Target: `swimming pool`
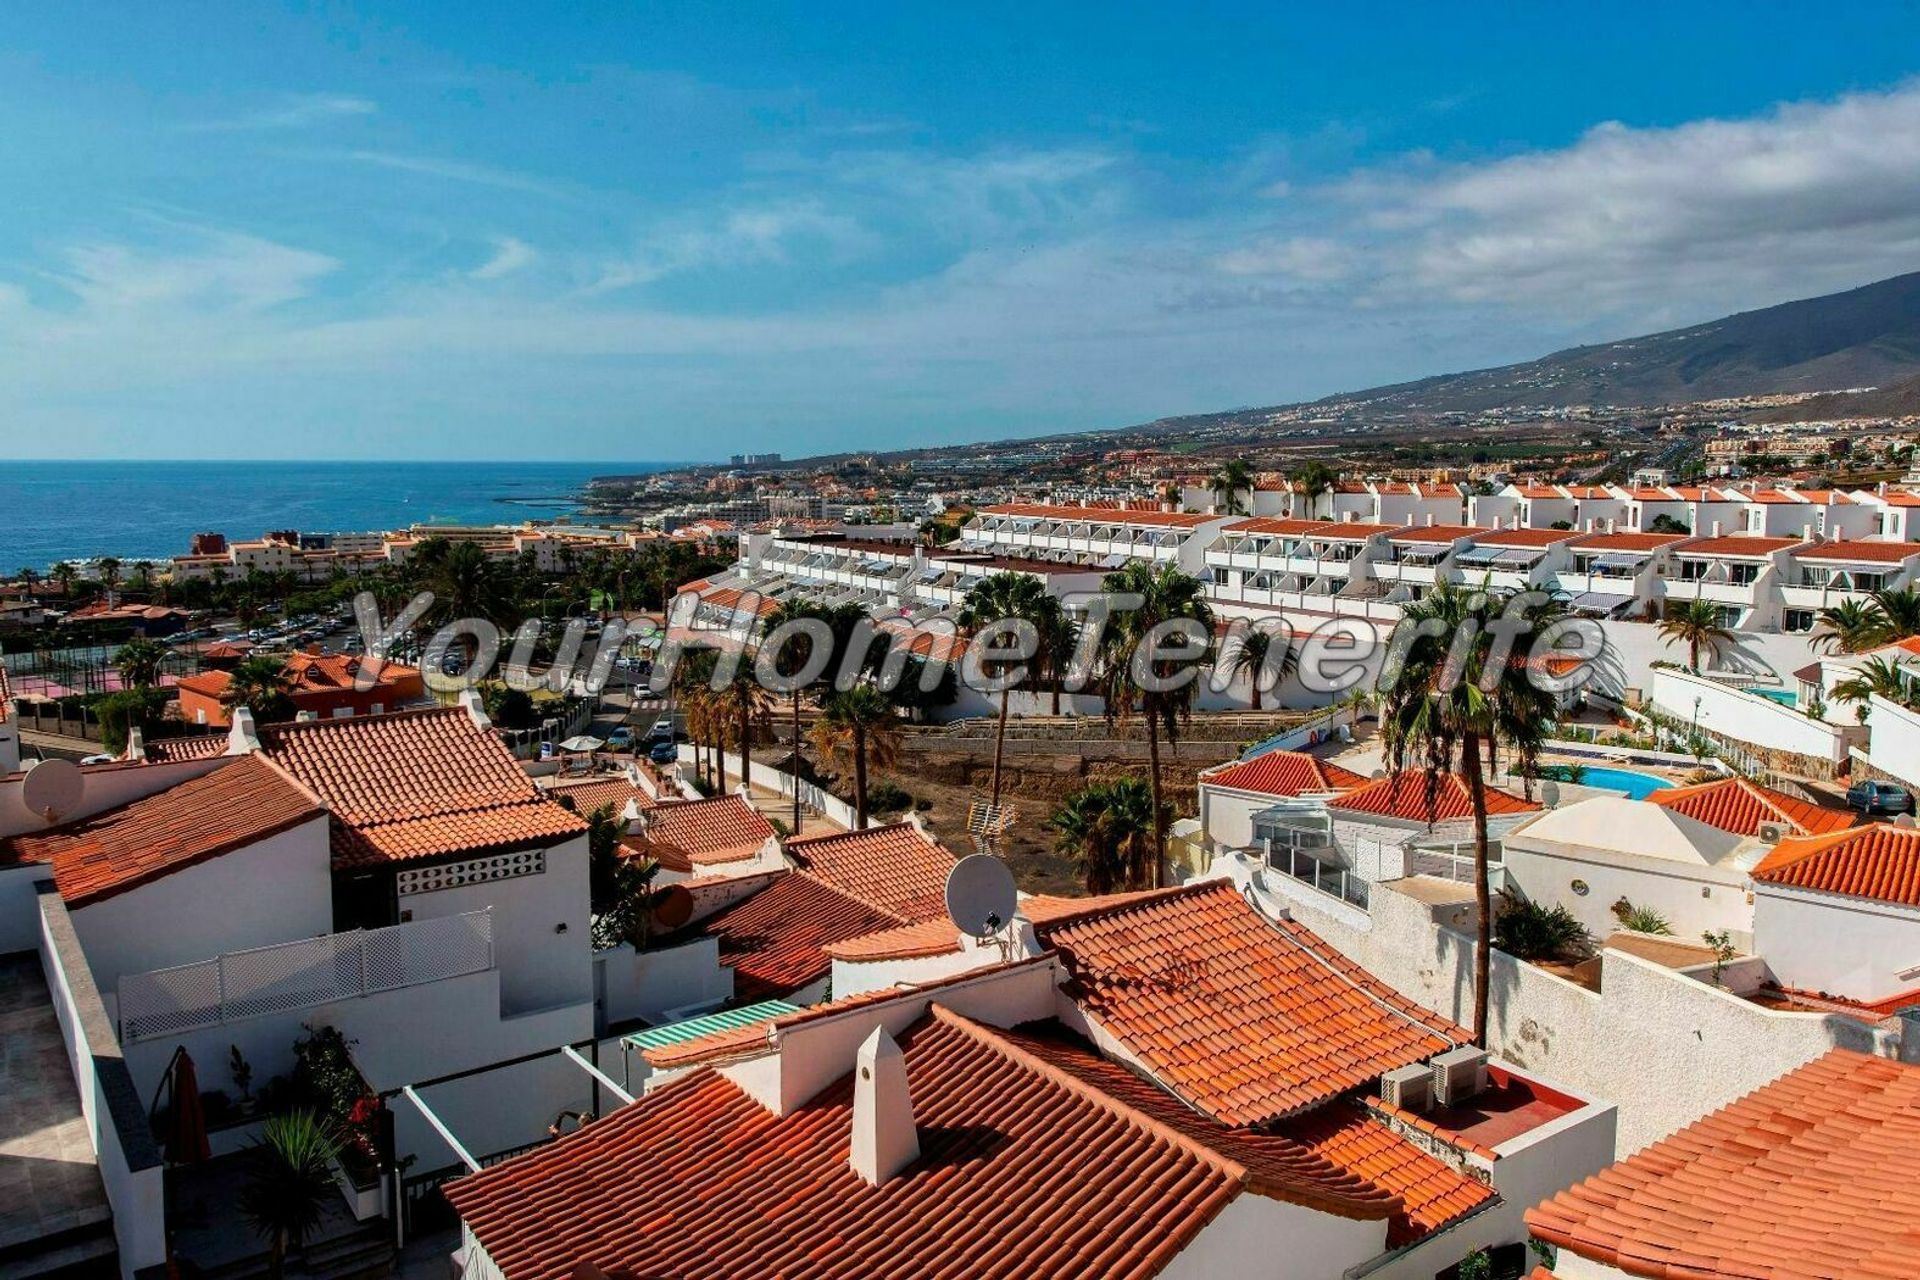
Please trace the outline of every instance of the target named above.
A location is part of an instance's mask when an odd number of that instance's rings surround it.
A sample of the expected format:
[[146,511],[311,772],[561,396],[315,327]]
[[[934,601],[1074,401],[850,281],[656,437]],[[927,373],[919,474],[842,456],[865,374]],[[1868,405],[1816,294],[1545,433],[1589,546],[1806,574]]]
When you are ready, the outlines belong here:
[[1789,707],[1797,707],[1798,701],[1798,695],[1796,690],[1766,687],[1767,688],[1753,688],[1748,691]]
[[1600,788],[1622,793],[1630,798],[1643,799],[1652,792],[1674,786],[1671,781],[1657,776],[1625,769],[1597,766],[1584,766],[1577,785]]

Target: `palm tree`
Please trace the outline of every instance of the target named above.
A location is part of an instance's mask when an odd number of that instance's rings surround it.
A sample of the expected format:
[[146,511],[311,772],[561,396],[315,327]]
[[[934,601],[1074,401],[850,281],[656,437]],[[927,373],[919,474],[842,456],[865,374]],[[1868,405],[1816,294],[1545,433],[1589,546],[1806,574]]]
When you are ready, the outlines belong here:
[[292,720],[298,711],[288,692],[291,682],[282,659],[267,654],[256,654],[241,660],[230,673],[229,682],[220,700],[229,708],[247,706],[259,724]]
[[1138,779],[1123,779],[1107,784],[1097,784],[1073,793],[1047,823],[1054,832],[1055,849],[1078,863],[1087,892],[1100,895],[1121,888],[1141,888],[1149,878],[1155,826],[1151,789]]
[[699,649],[684,655],[673,672],[672,688],[689,737],[694,744],[696,776],[704,782],[709,776],[705,750],[712,736],[715,704],[710,685],[717,662],[717,653],[711,649]]
[[63,599],[70,601],[79,576],[76,566],[67,561],[60,561],[52,566],[51,575],[53,579],[60,588]]
[[97,561],[96,572],[104,592],[111,597],[121,578],[122,563],[118,558],[110,557],[103,557]]
[[[479,544],[463,541],[450,545],[443,555],[435,557],[428,565],[422,584],[436,596],[431,617],[440,624],[475,617],[498,623],[508,603],[508,593],[502,577]],[[471,644],[473,638],[467,637],[462,643]]]
[[851,760],[856,828],[864,831],[868,824],[867,798],[869,765],[889,767],[897,756],[900,743],[900,720],[892,704],[874,687],[862,683],[827,699],[814,728],[814,744],[825,758]]
[[[802,807],[800,797],[801,706],[803,689],[797,677],[812,662],[814,639],[803,630],[796,630],[780,652],[788,658],[789,669],[779,672],[794,682],[790,690],[792,773],[794,780],[791,830],[798,835],[802,826]],[[780,601],[765,621],[767,635],[772,635],[792,624],[809,620],[828,622],[824,609],[797,598]],[[778,667],[779,653],[773,658]]]
[[241,1212],[270,1243],[269,1275],[279,1280],[290,1248],[297,1248],[320,1223],[324,1210],[339,1195],[330,1167],[340,1145],[327,1126],[313,1111],[298,1110],[266,1119],[259,1140],[252,1149],[254,1166],[238,1197]]
[[1731,631],[1722,624],[1719,607],[1707,601],[1695,599],[1669,608],[1659,627],[1659,633],[1666,644],[1683,643],[1688,647],[1690,668],[1696,673],[1700,671],[1700,655],[1703,648],[1716,655],[1721,646],[1734,644],[1735,639]]
[[37,570],[29,566],[20,568],[16,579],[21,583],[25,596],[31,598],[33,594],[33,589],[40,576]]
[[[1045,588],[1037,578],[1019,572],[1000,572],[988,576],[973,587],[963,599],[958,618],[959,628],[971,638],[1012,621],[1024,621],[1031,624],[1048,599]],[[1005,735],[1009,711],[1011,689],[1010,684],[1000,690],[1000,705],[997,719],[991,785],[990,804],[997,807],[1000,799]],[[991,678],[1007,678],[1017,664],[1006,662],[994,662],[986,673]]]
[[1307,502],[1306,517],[1311,518],[1316,516],[1319,498],[1333,489],[1337,479],[1335,474],[1324,462],[1312,461],[1299,466],[1291,473],[1289,478],[1299,492],[1305,495]]
[[1274,675],[1276,690],[1298,670],[1299,653],[1290,641],[1290,637],[1278,636],[1271,629],[1253,628],[1241,634],[1226,664],[1228,675],[1233,680],[1245,674],[1251,685],[1251,710],[1258,712],[1263,709],[1262,681],[1268,673],[1268,662],[1272,654],[1272,644],[1277,637],[1283,646]]
[[[1537,771],[1536,757],[1554,712],[1554,694],[1537,686],[1526,661],[1497,651],[1488,624],[1507,614],[1508,600],[1499,594],[1443,583],[1423,599],[1404,607],[1401,626],[1411,628],[1412,640],[1397,670],[1382,672],[1381,719],[1390,769],[1398,774],[1413,759],[1425,769],[1428,813],[1435,809],[1442,778],[1458,770],[1470,795],[1474,836],[1474,873],[1477,910],[1473,999],[1473,1031],[1476,1044],[1486,1045],[1492,916],[1488,882],[1489,847],[1486,774],[1498,765],[1497,752],[1503,744],[1516,755],[1519,775],[1531,779]],[[1558,606],[1547,604],[1524,613],[1536,630],[1558,613]]]
[[[1201,582],[1172,565],[1156,566],[1144,561],[1132,561],[1103,581],[1103,590],[1114,595],[1139,597],[1140,608],[1113,611],[1102,646],[1106,714],[1111,719],[1130,717],[1137,705],[1147,729],[1154,855],[1151,882],[1158,887],[1164,865],[1167,807],[1162,792],[1160,741],[1163,732],[1171,742],[1190,710],[1197,684],[1198,664],[1207,652],[1215,621]],[[1180,652],[1153,663],[1151,689],[1135,678],[1136,657],[1143,665],[1150,646],[1165,654],[1170,649]],[[1175,680],[1190,666],[1192,678]]]
[[151,593],[154,579],[154,568],[150,561],[140,561],[135,565],[133,578],[136,588],[143,593]]
[[142,636],[130,640],[115,653],[113,662],[128,687],[143,689],[151,688],[158,683],[163,661],[168,652],[165,646],[154,640]]
[[1882,619],[1878,612],[1869,602],[1847,599],[1822,610],[1818,618],[1822,628],[1810,641],[1814,647],[1842,653],[1855,653],[1878,646]]
[[1250,465],[1243,460],[1236,459],[1227,462],[1214,474],[1209,483],[1216,500],[1217,509],[1226,514],[1245,514],[1245,509],[1238,496],[1242,490],[1250,490],[1254,483],[1254,473]]
[[1879,619],[1875,639],[1878,644],[1888,644],[1920,634],[1920,594],[1911,588],[1878,590],[1872,593],[1872,605]]
[[1838,701],[1858,704],[1864,709],[1875,695],[1904,706],[1912,705],[1911,682],[1902,671],[1898,663],[1888,658],[1878,657],[1869,659],[1850,677],[1833,685],[1832,695]]
[[[753,663],[743,660],[735,665],[732,675],[720,689],[714,691],[718,714],[729,723],[738,742],[740,759],[739,775],[742,786],[751,790],[751,746],[753,734],[769,725],[771,696],[760,684]],[[723,767],[721,782],[723,791],[725,780]]]
[[1061,713],[1062,687],[1078,645],[1080,632],[1080,625],[1057,597],[1049,595],[1043,598],[1034,617],[1030,619],[1038,629],[1040,642],[1037,657],[1038,667],[1051,687],[1051,714],[1058,717]]

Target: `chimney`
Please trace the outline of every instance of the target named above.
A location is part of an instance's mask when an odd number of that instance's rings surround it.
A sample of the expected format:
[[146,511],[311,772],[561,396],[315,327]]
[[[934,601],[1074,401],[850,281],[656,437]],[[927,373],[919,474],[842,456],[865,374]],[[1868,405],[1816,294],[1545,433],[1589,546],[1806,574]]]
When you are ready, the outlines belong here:
[[1605,531],[1610,534],[1616,532],[1616,518],[1609,516],[1605,522]]
[[870,1185],[882,1185],[919,1156],[920,1152],[903,1053],[884,1027],[876,1027],[857,1052],[850,1160],[854,1172]]
[[1802,535],[1803,541],[1812,541],[1814,534],[1814,527],[1812,523],[1803,524],[1802,531]]
[[1711,523],[1711,535],[1716,538],[1722,536],[1723,532],[1723,522],[1716,520]]
[[253,715],[249,707],[241,706],[233,709],[226,754],[231,755],[246,754],[259,751],[261,747]]
[[1585,522],[1585,529],[1587,533],[1591,534],[1598,531],[1599,523],[1598,519],[1593,517],[1588,517]]
[[1431,513],[1427,513],[1424,522],[1425,526],[1430,528],[1435,525],[1435,516]]
[[127,744],[122,759],[129,761],[143,761],[145,757],[144,735],[140,725],[131,725],[127,733]]
[[477,689],[468,688],[460,692],[458,702],[464,708],[475,727],[483,730],[492,728],[491,720],[484,710],[480,694]]

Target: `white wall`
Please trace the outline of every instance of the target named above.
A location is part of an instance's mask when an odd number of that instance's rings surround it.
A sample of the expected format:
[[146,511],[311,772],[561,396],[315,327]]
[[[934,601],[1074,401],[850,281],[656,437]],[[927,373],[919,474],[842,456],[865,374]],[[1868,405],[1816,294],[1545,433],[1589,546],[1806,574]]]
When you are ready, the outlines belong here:
[[1920,913],[1920,909],[1868,899],[1813,892],[1755,880],[1754,930],[1756,947],[1781,986],[1872,1003],[1920,988]]
[[511,1014],[591,1001],[593,988],[588,846],[584,834],[546,850],[543,873],[402,896],[398,905],[416,920],[442,918],[491,907],[495,959],[500,975],[503,1012]]
[[99,994],[63,905],[50,889],[40,895],[41,961],[113,1220],[122,1280],[166,1262],[165,1170],[145,1122],[144,1097],[121,1055]]
[[733,971],[719,963],[717,938],[701,937],[674,947],[637,952],[627,943],[596,953],[593,961],[600,971],[598,987],[601,994],[603,1023],[610,1024],[638,1018],[656,1024],[692,1016],[689,1011],[717,1006],[733,997]]
[[1849,743],[1847,731],[1765,697],[1682,671],[1663,669],[1653,672],[1652,701],[1656,710],[1685,724],[1697,724],[1700,729],[1771,751],[1791,752],[1836,764],[1847,758]]
[[[219,757],[179,762],[90,766],[82,769],[84,783],[81,801],[72,811],[60,816],[60,823],[72,822],[159,792],[208,773],[224,761]],[[21,777],[0,780],[0,837],[43,830],[51,825],[41,815],[29,809],[21,798]]]
[[38,901],[39,893],[37,886],[52,879],[52,867],[43,865],[22,864],[0,868],[0,955],[35,949],[39,944],[41,926]]
[[123,976],[205,960],[224,953],[331,933],[332,909],[328,819],[322,815],[261,841],[171,873],[134,889],[73,909],[71,916],[101,990],[115,993]]
[[1920,714],[1875,694],[1871,699],[1867,724],[1870,737],[1867,749],[1873,765],[1915,787],[1920,787]]
[[[1507,837],[1503,847],[1508,884],[1534,903],[1565,906],[1597,940],[1620,928],[1611,908],[1623,896],[1635,906],[1655,909],[1667,920],[1678,940],[1697,940],[1705,930],[1730,930],[1742,946],[1754,931],[1754,911],[1742,873],[1648,857],[1586,851],[1554,841],[1530,841],[1524,831]],[[1576,878],[1589,886],[1586,895],[1576,894],[1571,885]]]
[[[1327,1280],[1380,1255],[1385,1250],[1386,1220],[1360,1220],[1341,1217],[1243,1190],[1159,1273],[1163,1280],[1214,1280],[1217,1276],[1252,1280]],[[1422,1279],[1432,1277],[1431,1267]]]

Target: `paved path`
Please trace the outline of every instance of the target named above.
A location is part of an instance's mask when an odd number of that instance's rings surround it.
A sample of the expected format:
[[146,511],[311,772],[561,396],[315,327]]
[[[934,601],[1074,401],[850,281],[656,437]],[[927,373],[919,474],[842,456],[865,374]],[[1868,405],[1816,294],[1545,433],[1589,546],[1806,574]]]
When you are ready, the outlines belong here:
[[0,1248],[105,1221],[110,1214],[62,1037],[37,954],[23,953],[0,957]]

